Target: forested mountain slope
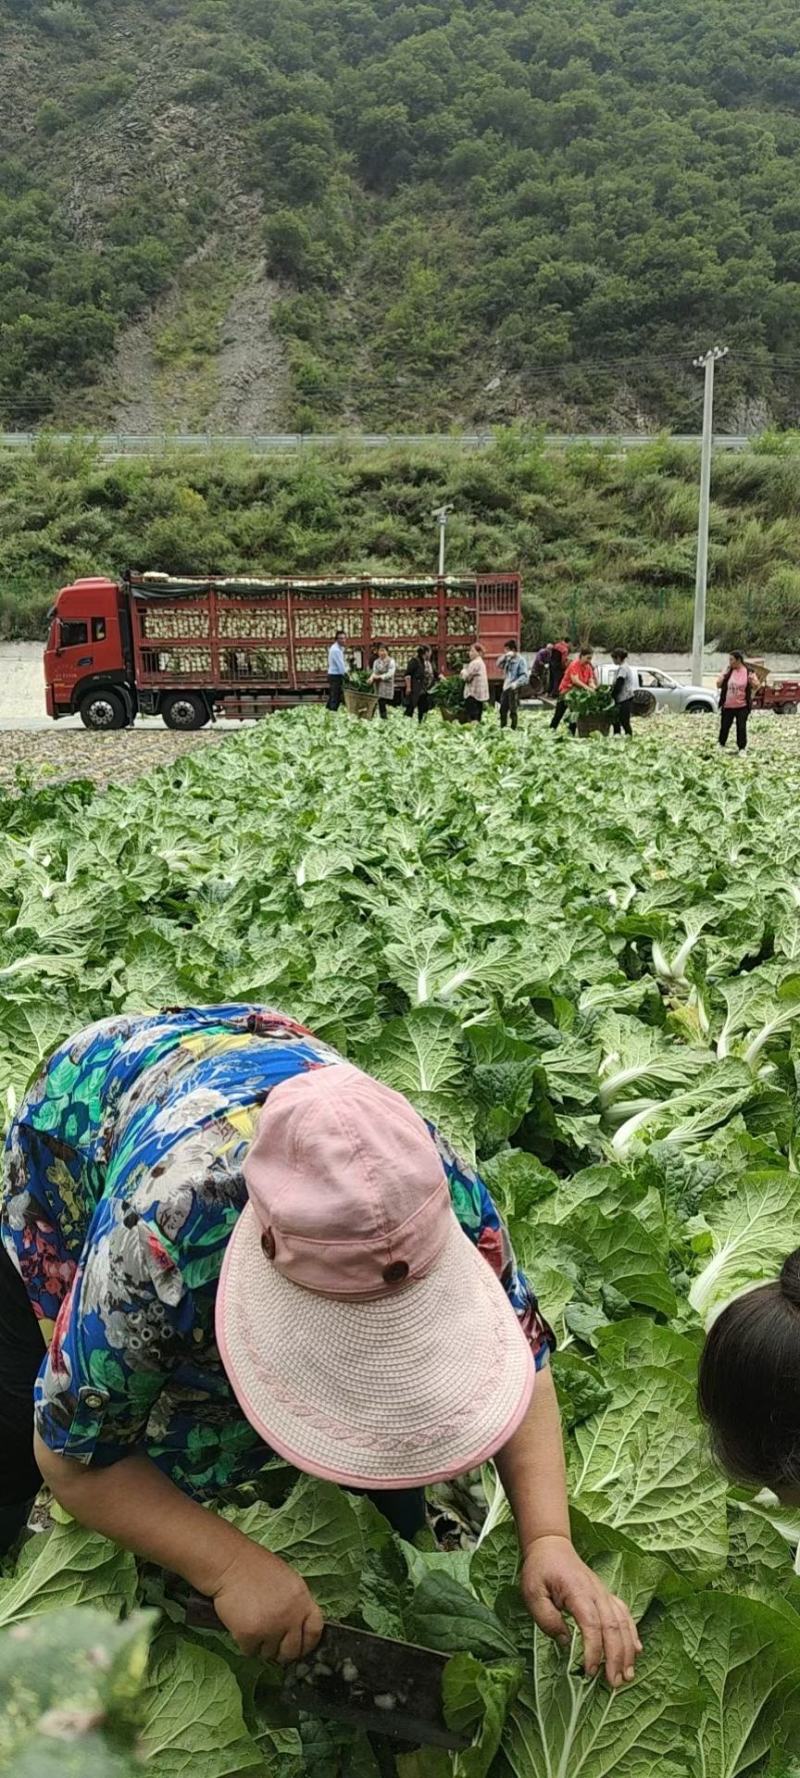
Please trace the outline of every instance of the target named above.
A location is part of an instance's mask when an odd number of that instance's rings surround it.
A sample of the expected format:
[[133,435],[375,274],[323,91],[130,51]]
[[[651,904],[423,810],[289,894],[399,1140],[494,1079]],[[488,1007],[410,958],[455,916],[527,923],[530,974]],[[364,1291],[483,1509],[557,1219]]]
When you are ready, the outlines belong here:
[[562,425],[697,427],[700,391],[690,355],[716,338],[733,348],[720,384],[719,424],[734,428],[796,419],[800,365],[800,12],[792,0],[235,0],[0,0],[0,420],[244,429],[330,425],[429,428],[527,416]]

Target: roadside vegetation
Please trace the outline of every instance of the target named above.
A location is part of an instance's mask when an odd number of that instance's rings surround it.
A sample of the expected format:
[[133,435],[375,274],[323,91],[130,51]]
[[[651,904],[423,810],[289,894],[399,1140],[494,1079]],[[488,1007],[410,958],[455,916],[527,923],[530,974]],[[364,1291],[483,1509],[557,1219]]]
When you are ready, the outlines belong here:
[[[627,453],[582,446],[551,454],[535,432],[508,428],[480,453],[453,449],[360,452],[346,444],[290,456],[172,451],[158,457],[102,463],[90,441],[63,446],[43,437],[31,453],[0,453],[0,637],[43,638],[47,612],[59,587],[77,575],[117,574],[126,566],[180,573],[290,573],[430,571],[437,561],[433,509],[444,499],[455,506],[447,537],[450,570],[519,568],[524,576],[524,644],[529,647],[558,634],[599,646],[681,651],[689,646],[694,583],[698,452],[665,439]],[[800,437],[768,434],[744,453],[719,453],[714,460],[708,634],[723,647],[800,653]]]

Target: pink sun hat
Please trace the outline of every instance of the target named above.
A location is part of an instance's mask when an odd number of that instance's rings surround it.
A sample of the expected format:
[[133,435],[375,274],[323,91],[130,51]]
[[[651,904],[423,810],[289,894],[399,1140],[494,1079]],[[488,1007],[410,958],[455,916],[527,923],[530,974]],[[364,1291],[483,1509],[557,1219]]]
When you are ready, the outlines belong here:
[[296,1075],[271,1090],[244,1167],[249,1200],[228,1243],[217,1294],[216,1335],[226,1373],[245,1416],[271,1448],[298,1468],[347,1486],[380,1489],[414,1487],[452,1477],[487,1460],[507,1442],[526,1414],[536,1377],[532,1354],[503,1286],[456,1220],[441,1157],[424,1122],[404,1097],[347,1063],[334,1063]]

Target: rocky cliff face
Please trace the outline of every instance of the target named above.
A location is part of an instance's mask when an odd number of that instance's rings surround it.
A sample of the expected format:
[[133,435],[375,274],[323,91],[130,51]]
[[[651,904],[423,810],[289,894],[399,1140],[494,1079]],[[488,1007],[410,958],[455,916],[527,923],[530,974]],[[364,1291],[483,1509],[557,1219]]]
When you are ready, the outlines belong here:
[[[146,238],[154,201],[178,229],[202,192],[207,213],[192,225],[189,247],[149,303],[118,325],[112,352],[85,381],[55,391],[50,418],[62,425],[93,424],[124,431],[199,430],[242,432],[277,429],[288,425],[290,394],[286,346],[271,326],[275,304],[285,292],[279,280],[268,276],[264,245],[265,206],[261,195],[243,188],[244,143],[219,100],[183,100],[174,89],[187,70],[164,52],[164,22],[150,20],[146,6],[127,3],[98,9],[97,29],[91,40],[59,41],[35,31],[20,17],[0,20],[0,154],[20,165],[34,188],[55,196],[60,221],[74,248],[102,262],[122,208],[140,212],[132,232]],[[19,424],[29,418],[23,397]]]

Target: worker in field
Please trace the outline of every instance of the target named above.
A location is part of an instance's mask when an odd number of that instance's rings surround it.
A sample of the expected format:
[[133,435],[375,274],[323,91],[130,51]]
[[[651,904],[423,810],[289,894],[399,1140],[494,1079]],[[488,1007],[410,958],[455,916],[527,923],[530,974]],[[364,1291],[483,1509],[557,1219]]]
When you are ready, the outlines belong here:
[[551,657],[553,645],[548,643],[538,650],[534,656],[530,674],[530,685],[534,696],[543,696],[547,691],[549,686]]
[[733,651],[730,655],[727,670],[718,678],[720,718],[719,743],[722,748],[726,746],[731,729],[735,724],[737,749],[743,753],[747,747],[747,727],[752,705],[752,695],[755,681],[746,665],[744,655],[739,651]]
[[716,1318],[706,1338],[699,1369],[699,1404],[710,1431],[716,1457],[732,1479],[749,1487],[768,1487],[784,1505],[800,1507],[800,1248],[788,1255],[776,1280],[756,1286],[735,1297]]
[[378,698],[378,711],[381,718],[386,719],[389,706],[394,702],[395,688],[396,663],[385,644],[381,643],[378,647],[376,656],[373,662],[370,677],[370,683],[374,688]]
[[518,648],[514,638],[508,640],[502,654],[498,656],[496,664],[504,674],[499,710],[501,728],[505,728],[510,720],[512,729],[516,730],[518,726],[519,699],[522,689],[527,685],[529,676],[526,663]]
[[248,1006],[230,1005],[108,1018],[65,1043],[45,1066],[19,1108],[7,1141],[2,1201],[0,1368],[1,1495],[6,1545],[21,1525],[41,1475],[68,1513],[212,1598],[219,1616],[245,1653],[289,1661],[314,1647],[323,1629],[320,1611],[298,1572],[200,1504],[255,1475],[275,1452],[302,1471],[369,1493],[408,1539],[424,1526],[424,1486],[495,1458],[516,1519],[524,1560],[520,1586],[540,1628],[568,1645],[567,1611],[582,1629],[587,1671],[604,1667],[612,1685],[632,1677],[639,1642],[628,1610],[582,1562],[571,1544],[559,1415],[547,1359],[554,1343],[484,1182],[400,1095],[364,1074],[287,1016]]
[[489,690],[488,675],[482,646],[476,642],[470,645],[469,658],[460,671],[464,689],[464,708],[467,722],[480,722],[489,701]]
[[420,645],[415,652],[408,664],[405,676],[405,705],[406,715],[412,719],[415,715],[420,723],[424,720],[431,706],[431,693],[437,678],[429,645]]
[[567,707],[566,700],[570,690],[580,687],[591,689],[597,685],[597,679],[593,664],[593,649],[588,646],[581,648],[578,657],[567,665],[562,676],[555,710],[550,725],[551,730],[557,731],[566,712]]
[[346,633],[342,630],[338,630],[328,651],[328,689],[327,710],[336,712],[342,704],[347,670],[347,662],[345,654]]
[[550,674],[549,692],[551,697],[557,697],[560,689],[562,679],[569,660],[569,645],[564,639],[551,643],[549,668]]
[[629,737],[632,735],[631,720],[634,699],[639,687],[639,675],[635,668],[629,663],[627,650],[617,648],[612,650],[611,658],[616,669],[611,688],[614,701],[614,709],[612,721],[614,735],[623,733]]

